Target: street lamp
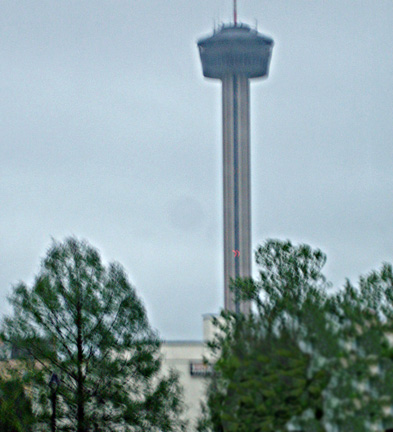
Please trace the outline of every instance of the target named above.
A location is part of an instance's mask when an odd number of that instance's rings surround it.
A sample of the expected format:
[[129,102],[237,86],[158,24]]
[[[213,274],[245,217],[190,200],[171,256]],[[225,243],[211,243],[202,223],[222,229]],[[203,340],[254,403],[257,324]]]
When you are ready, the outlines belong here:
[[51,418],[51,430],[52,432],[56,432],[56,413],[57,391],[60,384],[60,380],[58,376],[54,373],[53,372],[49,382],[49,386],[51,390],[52,415]]

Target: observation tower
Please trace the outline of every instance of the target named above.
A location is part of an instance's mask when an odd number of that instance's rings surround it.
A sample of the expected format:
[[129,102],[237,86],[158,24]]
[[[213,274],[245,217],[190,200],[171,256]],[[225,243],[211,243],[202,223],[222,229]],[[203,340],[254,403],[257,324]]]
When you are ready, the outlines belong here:
[[250,168],[250,79],[263,78],[268,77],[269,67],[274,40],[261,34],[247,25],[238,23],[236,5],[235,0],[234,23],[222,25],[213,35],[199,40],[198,45],[204,77],[222,80],[223,147],[223,181],[224,227],[224,308],[229,311],[248,313],[250,309],[249,302],[240,302],[229,289],[230,279],[240,277],[251,277],[251,199]]

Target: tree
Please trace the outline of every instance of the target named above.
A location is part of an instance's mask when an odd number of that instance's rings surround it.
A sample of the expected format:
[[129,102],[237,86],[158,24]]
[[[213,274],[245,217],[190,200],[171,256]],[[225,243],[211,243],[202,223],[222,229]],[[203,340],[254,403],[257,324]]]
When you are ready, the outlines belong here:
[[374,423],[378,430],[393,426],[393,414],[392,410],[393,396],[393,348],[392,344],[393,328],[393,273],[391,264],[384,263],[379,271],[372,271],[365,277],[360,277],[358,285],[354,286],[348,279],[343,289],[333,295],[329,300],[330,317],[338,325],[342,349],[341,359],[341,367],[336,369],[335,380],[331,382],[329,388],[330,399],[338,402],[330,409],[339,430],[358,431],[368,431]]
[[173,372],[165,377],[160,374],[159,338],[149,325],[145,310],[134,289],[130,284],[122,267],[115,262],[104,267],[98,252],[86,242],[69,237],[62,244],[54,241],[42,263],[41,268],[31,287],[23,283],[17,285],[10,300],[14,310],[13,316],[5,318],[3,325],[3,339],[26,352],[25,361],[30,363],[30,376],[34,390],[33,399],[40,422],[39,431],[48,431],[50,412],[48,382],[52,372],[61,377],[57,395],[57,430],[82,432],[99,431],[172,431],[183,430],[184,425],[178,420],[181,409],[180,390],[177,377]]
[[227,432],[234,431],[267,432],[293,430],[306,432],[333,431],[358,431],[383,430],[382,424],[390,424],[393,418],[386,408],[392,403],[393,389],[393,352],[386,340],[387,331],[392,333],[392,266],[385,265],[382,270],[360,279],[359,288],[355,289],[349,282],[339,292],[330,292],[331,287],[322,272],[327,257],[321,252],[306,245],[295,246],[288,241],[269,240],[258,249],[256,257],[260,270],[260,280],[235,280],[233,286],[239,296],[252,301],[255,312],[248,316],[223,312],[217,323],[220,330],[217,337],[210,345],[215,360],[214,373],[207,394],[207,400],[199,426],[199,431]]
[[277,431],[285,430],[286,426],[295,415],[302,414],[308,404],[312,407],[320,406],[321,390],[323,386],[317,385],[324,380],[325,375],[314,376],[314,380],[307,379],[307,371],[310,365],[310,356],[300,350],[292,336],[287,332],[283,332],[278,336],[272,334],[262,337],[255,332],[257,325],[251,330],[249,321],[243,331],[238,328],[243,326],[237,322],[230,353],[223,352],[216,364],[215,388],[210,390],[208,400],[208,407],[214,411],[218,408],[220,413],[212,419],[213,431],[233,431],[244,432]]

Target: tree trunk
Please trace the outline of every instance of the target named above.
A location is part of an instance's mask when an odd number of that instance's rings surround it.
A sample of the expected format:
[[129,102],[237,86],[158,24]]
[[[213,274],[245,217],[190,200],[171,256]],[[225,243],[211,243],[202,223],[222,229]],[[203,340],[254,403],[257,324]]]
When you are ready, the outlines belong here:
[[76,319],[77,329],[77,366],[78,370],[77,377],[77,432],[87,432],[85,425],[84,394],[84,388],[83,363],[83,355],[82,332],[82,327],[81,304],[81,300],[79,297],[77,305],[77,315]]

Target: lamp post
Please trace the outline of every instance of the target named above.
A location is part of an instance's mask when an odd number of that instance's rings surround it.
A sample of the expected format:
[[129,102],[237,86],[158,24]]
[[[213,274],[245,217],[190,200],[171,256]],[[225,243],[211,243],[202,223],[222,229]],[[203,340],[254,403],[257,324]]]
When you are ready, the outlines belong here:
[[56,432],[56,413],[57,391],[60,384],[60,381],[58,376],[54,373],[53,372],[51,378],[49,382],[49,386],[51,390],[51,401],[52,407],[51,426],[51,430],[52,432]]

